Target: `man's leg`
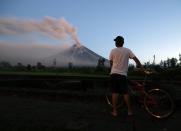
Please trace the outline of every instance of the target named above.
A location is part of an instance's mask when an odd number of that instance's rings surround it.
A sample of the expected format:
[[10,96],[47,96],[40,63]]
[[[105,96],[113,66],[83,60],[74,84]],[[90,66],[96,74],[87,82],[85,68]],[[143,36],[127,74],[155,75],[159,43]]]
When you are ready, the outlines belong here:
[[117,108],[118,98],[119,94],[117,93],[112,93],[112,104],[113,108],[112,113],[113,116],[117,116]]
[[131,105],[130,100],[129,94],[125,94],[123,95],[124,99],[124,100],[127,106],[128,110],[128,115],[132,115],[133,114]]

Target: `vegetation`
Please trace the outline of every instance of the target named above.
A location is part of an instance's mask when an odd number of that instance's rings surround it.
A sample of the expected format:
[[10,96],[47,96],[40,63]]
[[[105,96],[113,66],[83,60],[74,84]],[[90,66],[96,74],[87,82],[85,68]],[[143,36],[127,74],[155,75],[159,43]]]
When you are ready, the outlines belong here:
[[[66,74],[77,74],[82,75],[80,74],[93,75],[108,75],[110,71],[110,69],[104,65],[105,59],[99,59],[96,67],[79,67],[73,66],[73,63],[68,63],[68,66],[66,67],[58,67],[54,66],[50,67],[47,67],[40,62],[36,62],[38,63],[36,65],[32,65],[28,64],[29,65],[23,65],[22,63],[18,63],[15,65],[11,65],[11,63],[7,61],[0,61],[0,73],[5,72],[16,72],[35,73],[40,73],[49,74],[53,73]],[[179,59],[173,58],[167,58],[167,60],[162,60],[159,64],[155,64],[155,62],[152,63],[148,62],[144,63],[144,67],[148,69],[148,68],[156,71],[158,76],[165,79],[172,79],[181,80],[181,54],[179,54]],[[128,75],[131,76],[137,76],[142,75],[138,72],[135,72],[134,70],[135,66],[134,65],[130,65]]]
[[57,66],[48,67],[44,65],[40,62],[36,62],[38,63],[36,65],[32,65],[28,64],[29,65],[24,65],[21,63],[17,63],[16,65],[12,65],[10,62],[6,61],[1,61],[0,64],[0,73],[9,72],[20,72],[24,74],[25,73],[33,73],[52,74],[69,74],[74,75],[79,74],[79,75],[83,74],[96,75],[108,75],[109,73],[109,68],[104,66],[104,62],[100,62],[100,59],[96,67],[83,67],[73,66],[73,63],[68,63],[68,66],[66,67],[55,67]]
[[[161,60],[159,64],[155,64],[154,60],[153,63],[147,62],[143,66],[147,69],[155,70],[153,71],[157,72],[156,75],[157,79],[159,76],[159,79],[176,80],[181,80],[181,54],[179,54],[179,59],[173,58],[167,58],[167,60]],[[129,69],[129,75],[138,75],[138,73],[133,71],[135,67],[133,66],[135,65],[131,65]]]

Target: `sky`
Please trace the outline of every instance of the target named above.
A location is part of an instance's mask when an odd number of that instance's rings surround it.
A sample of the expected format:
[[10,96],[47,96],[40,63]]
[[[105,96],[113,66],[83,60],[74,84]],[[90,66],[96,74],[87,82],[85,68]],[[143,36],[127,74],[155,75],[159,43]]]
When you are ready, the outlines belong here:
[[[155,55],[156,64],[163,60],[174,57],[178,59],[179,53],[181,53],[181,0],[0,0],[0,44],[6,44],[10,45],[16,43],[21,43],[20,46],[31,43],[43,46],[55,46],[57,48],[61,45],[72,43],[76,41],[102,56],[108,59],[111,49],[116,47],[113,40],[116,36],[120,35],[124,37],[125,41],[124,47],[130,48],[139,59],[140,59],[141,63],[149,62],[153,62],[153,56]],[[34,30],[26,28],[28,22],[28,28],[29,24]]]

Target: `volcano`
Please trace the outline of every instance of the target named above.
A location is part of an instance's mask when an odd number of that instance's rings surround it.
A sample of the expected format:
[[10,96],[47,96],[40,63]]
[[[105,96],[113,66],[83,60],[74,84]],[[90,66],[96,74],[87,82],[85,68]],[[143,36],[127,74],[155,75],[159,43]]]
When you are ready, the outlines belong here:
[[68,48],[64,50],[63,50],[57,54],[51,56],[45,59],[43,63],[46,65],[51,66],[69,66],[67,65],[72,64],[74,66],[84,66],[93,67],[97,66],[99,60],[104,60],[104,65],[107,66],[109,65],[108,62],[109,64],[108,60],[97,54],[86,47],[82,45],[80,45],[74,44]]

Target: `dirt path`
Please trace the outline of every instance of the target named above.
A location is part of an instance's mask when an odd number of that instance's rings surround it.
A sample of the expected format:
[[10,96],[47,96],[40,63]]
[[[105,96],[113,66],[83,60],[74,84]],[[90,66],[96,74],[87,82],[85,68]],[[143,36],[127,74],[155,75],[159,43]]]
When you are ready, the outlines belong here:
[[135,107],[135,114],[133,118],[127,118],[126,111],[122,110],[117,118],[113,118],[109,113],[110,108],[108,107],[106,103],[102,102],[90,102],[82,100],[78,101],[74,100],[70,101],[49,101],[40,99],[26,98],[15,96],[0,95],[0,130],[5,131],[32,131],[36,130],[41,131],[73,131],[130,131],[146,131],[144,130],[151,131],[181,131],[180,123],[181,115],[181,111],[177,110],[170,118],[160,121],[151,119],[141,108]]

